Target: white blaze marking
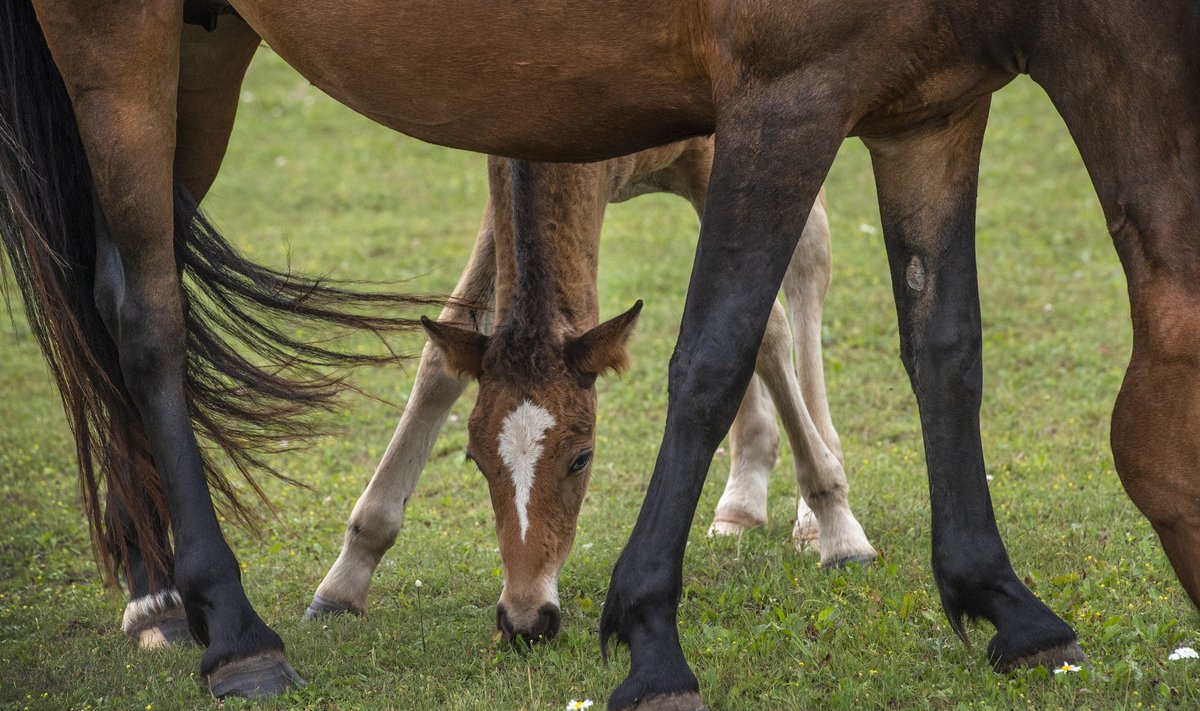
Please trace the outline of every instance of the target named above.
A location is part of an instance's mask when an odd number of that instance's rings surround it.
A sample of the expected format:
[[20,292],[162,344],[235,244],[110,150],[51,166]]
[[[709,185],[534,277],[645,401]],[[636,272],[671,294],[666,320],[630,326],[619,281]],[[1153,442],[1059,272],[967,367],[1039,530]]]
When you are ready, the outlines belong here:
[[505,417],[498,439],[500,456],[509,470],[515,488],[515,502],[521,530],[521,538],[524,543],[529,525],[527,509],[535,476],[535,468],[543,453],[542,440],[546,431],[555,425],[556,420],[547,410],[527,400]]

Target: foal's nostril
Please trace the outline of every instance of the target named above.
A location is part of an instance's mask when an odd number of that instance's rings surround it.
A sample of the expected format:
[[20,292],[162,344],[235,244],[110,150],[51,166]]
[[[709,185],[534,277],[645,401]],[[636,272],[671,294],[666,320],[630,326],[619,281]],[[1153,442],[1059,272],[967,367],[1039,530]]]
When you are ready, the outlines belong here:
[[514,637],[514,628],[508,616],[503,604],[498,604],[496,610],[496,627],[502,633],[505,640],[511,642]]
[[537,635],[546,640],[549,640],[556,636],[559,631],[561,622],[561,614],[559,608],[553,604],[547,603],[540,608],[539,613]]

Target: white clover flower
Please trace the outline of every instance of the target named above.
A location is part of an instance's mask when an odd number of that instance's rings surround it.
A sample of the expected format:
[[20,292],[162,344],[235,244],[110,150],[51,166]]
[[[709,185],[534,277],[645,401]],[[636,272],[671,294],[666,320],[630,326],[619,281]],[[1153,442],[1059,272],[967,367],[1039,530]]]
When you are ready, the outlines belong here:
[[1188,647],[1179,647],[1168,656],[1168,660],[1173,661],[1188,659],[1195,659],[1200,658],[1200,654],[1194,648]]
[[590,699],[579,700],[573,699],[568,702],[566,707],[567,711],[574,711],[587,709],[594,705],[594,701]]
[[1073,673],[1081,671],[1081,667],[1065,661],[1062,665],[1054,669],[1054,674]]

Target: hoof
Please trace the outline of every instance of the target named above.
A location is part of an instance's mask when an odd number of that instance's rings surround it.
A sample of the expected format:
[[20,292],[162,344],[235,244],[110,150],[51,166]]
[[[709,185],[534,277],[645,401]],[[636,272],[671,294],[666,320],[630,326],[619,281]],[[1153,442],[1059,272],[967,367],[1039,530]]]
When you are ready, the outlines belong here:
[[1065,663],[1090,667],[1089,660],[1076,641],[1054,646],[1044,650],[995,665],[995,671],[1004,674],[1020,669],[1042,667],[1052,670],[1061,666]]
[[166,619],[133,632],[129,633],[141,649],[158,649],[173,646],[189,646],[194,642],[185,616],[181,615],[175,618]]
[[272,650],[249,657],[229,662],[209,674],[206,680],[211,693],[218,698],[233,697],[258,698],[274,696],[293,688],[303,687],[306,683],[293,669],[282,652],[278,650]]
[[794,527],[792,535],[793,543],[798,552],[805,552],[811,550],[819,551],[819,545],[820,531],[818,526],[815,521],[810,523],[806,522],[802,523],[798,522]]
[[708,707],[697,692],[687,692],[684,693],[654,696],[641,700],[632,706],[628,706],[614,711],[708,711]]
[[746,531],[764,524],[749,515],[739,511],[718,511],[706,534],[710,537],[721,536],[733,536],[740,535]]
[[126,607],[122,622],[122,630],[143,649],[154,649],[177,645],[188,645],[192,640],[181,598],[175,590],[170,589],[132,600]]
[[303,615],[303,621],[313,621],[321,618],[335,615],[350,614],[357,616],[361,616],[364,612],[353,607],[332,601],[319,595],[314,595],[313,599]]
[[858,554],[830,560],[822,563],[822,567],[827,570],[840,569],[844,569],[851,565],[866,567],[873,565],[877,558],[877,554]]

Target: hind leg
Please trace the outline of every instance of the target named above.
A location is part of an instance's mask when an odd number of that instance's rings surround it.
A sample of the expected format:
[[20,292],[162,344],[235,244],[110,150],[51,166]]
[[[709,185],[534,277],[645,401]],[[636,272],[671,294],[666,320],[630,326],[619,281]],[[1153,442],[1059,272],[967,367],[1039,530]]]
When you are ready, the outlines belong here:
[[[1179,579],[1194,604],[1200,608],[1200,288],[1200,259],[1160,258],[1154,252],[1164,249],[1162,242],[1129,230],[1115,235],[1129,274],[1132,317],[1134,328],[1133,353],[1112,416],[1111,440],[1117,470],[1128,495],[1152,524]],[[1140,249],[1129,249],[1123,242],[1137,240],[1143,244]]]
[[[167,0],[141,4],[135,14],[116,1],[89,3],[86,8],[40,0],[34,6],[70,94],[93,174],[98,203],[96,289],[97,306],[117,348],[124,382],[137,409],[164,489],[175,546],[175,580],[193,636],[207,646],[200,670],[214,695],[268,696],[301,682],[284,657],[282,640],[258,617],[241,586],[239,564],[223,537],[210,496],[187,405],[184,380],[186,344],[181,286],[174,256],[172,196],[181,4]],[[123,41],[117,44],[103,34],[108,27],[122,27]]]
[[[305,619],[345,612],[365,614],[371,578],[382,557],[394,543],[402,524],[406,507],[452,406],[465,389],[466,383],[448,374],[444,366],[442,350],[427,343],[423,351],[413,388],[401,419],[378,467],[352,511],[339,557],[319,585],[305,614]],[[493,209],[489,201],[471,256],[448,305],[439,317],[439,321],[471,323],[478,331],[491,333],[493,312],[467,311],[456,304],[493,304],[496,275]]]
[[[818,544],[822,564],[828,567],[873,560],[877,555],[848,506],[848,485],[841,462],[821,437],[803,398],[791,358],[791,337],[783,307],[776,301],[759,350],[756,370],[766,384],[779,412],[793,450],[797,479],[804,502],[810,507],[819,531]],[[796,532],[800,534],[805,510],[799,507]],[[804,235],[800,249],[807,249]],[[798,548],[805,541],[797,539]]]
[[[150,513],[149,518],[154,522],[158,551],[142,551],[133,532],[132,519],[124,504],[118,499],[110,495],[106,509],[109,533],[124,532],[124,545],[117,545],[114,540],[108,543],[117,556],[124,554],[123,567],[130,598],[122,618],[122,630],[142,649],[152,649],[191,642],[191,638],[181,598],[173,583],[174,563],[167,534],[167,525],[161,516]],[[150,508],[152,504],[147,497],[138,504]]]
[[[237,16],[222,18],[215,31],[209,32],[199,27],[185,26],[182,31],[175,176],[198,202],[202,199],[215,178],[233,126],[241,80],[259,42],[257,35]],[[140,552],[136,540],[126,535],[126,575],[130,598],[122,618],[122,630],[144,649],[189,643],[191,639],[181,598],[172,581],[174,562],[170,555],[166,521],[159,519],[164,560],[156,566],[154,554]],[[108,515],[129,519],[128,513],[119,502],[110,497]],[[130,530],[129,524],[122,524],[119,530]],[[165,571],[157,570],[165,564]]]
[[998,669],[1083,660],[1072,629],[1038,600],[1014,573],[996,525],[986,478],[979,425],[982,390],[982,342],[974,246],[974,219],[979,153],[989,105],[985,98],[946,118],[944,123],[923,127],[893,138],[868,140],[872,155],[900,329],[901,355],[918,402],[927,457],[932,515],[932,567],[944,609],[956,631],[962,636],[961,616],[986,617],[997,629],[988,646],[989,661]]
[[751,380],[730,430],[731,467],[726,486],[717,506],[708,535],[737,535],[749,529],[766,524],[767,518],[767,497],[770,472],[779,457],[780,434],[769,392],[758,376]]

